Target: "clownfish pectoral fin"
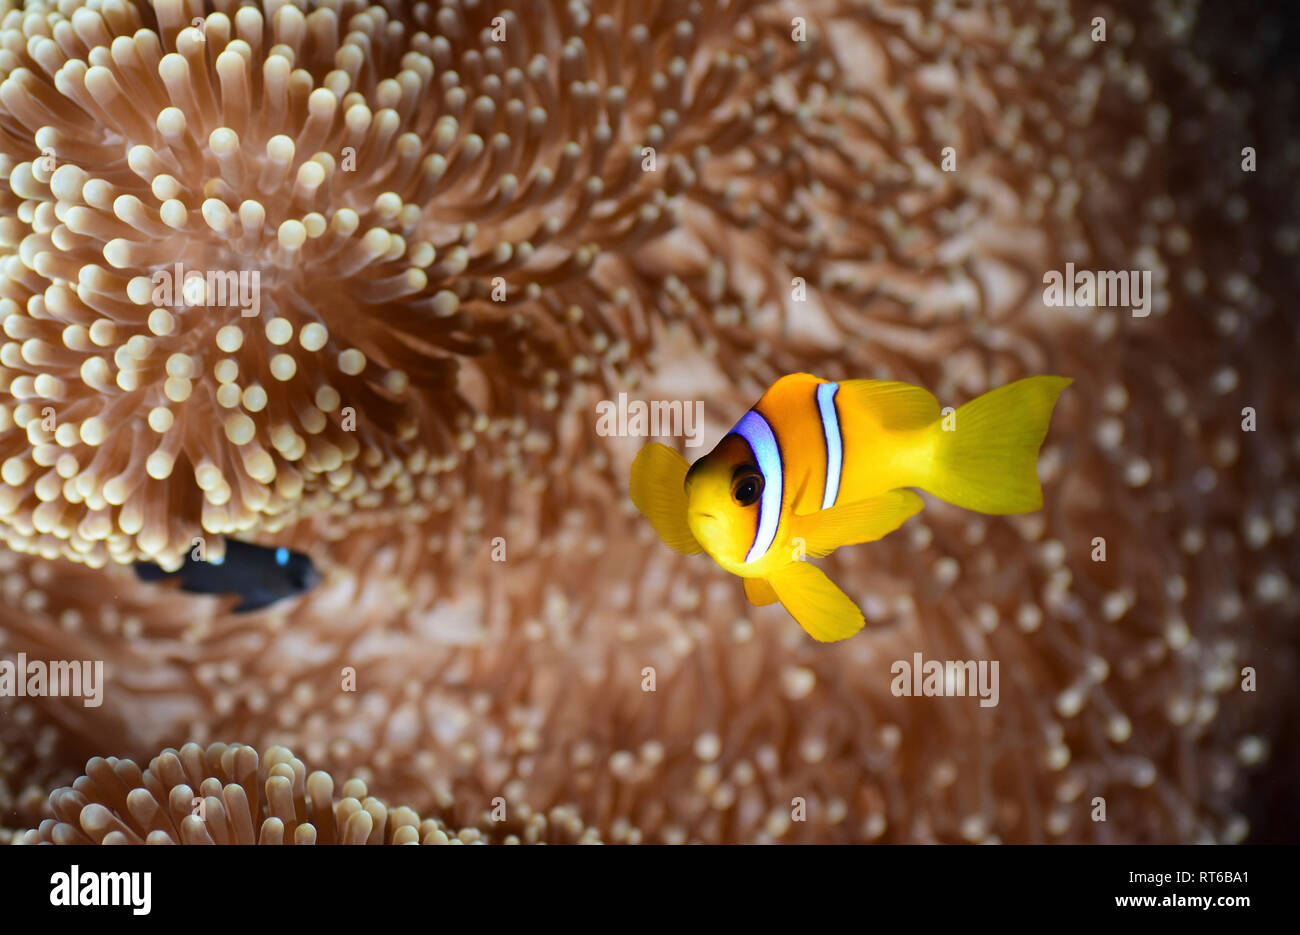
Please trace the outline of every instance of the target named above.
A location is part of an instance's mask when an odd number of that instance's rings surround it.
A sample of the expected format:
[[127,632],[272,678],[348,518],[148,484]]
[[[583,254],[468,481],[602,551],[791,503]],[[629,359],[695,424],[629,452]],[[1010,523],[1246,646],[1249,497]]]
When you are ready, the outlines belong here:
[[896,489],[876,497],[840,505],[815,513],[796,517],[791,535],[803,538],[806,555],[824,557],[843,545],[863,543],[877,540],[892,532],[924,507],[924,501],[915,492],[905,489]]
[[777,601],[779,597],[769,582],[761,578],[743,578],[746,598],[755,606],[765,606]]
[[812,637],[821,642],[832,642],[844,639],[858,632],[865,624],[863,614],[852,600],[841,590],[817,567],[806,562],[795,561],[781,568],[768,579],[777,597],[785,608]]
[[704,551],[690,530],[687,520],[687,500],[684,484],[689,465],[680,453],[662,444],[651,443],[644,446],[637,455],[631,468],[631,498],[636,507],[649,521],[662,541],[675,551],[684,554],[694,554]]

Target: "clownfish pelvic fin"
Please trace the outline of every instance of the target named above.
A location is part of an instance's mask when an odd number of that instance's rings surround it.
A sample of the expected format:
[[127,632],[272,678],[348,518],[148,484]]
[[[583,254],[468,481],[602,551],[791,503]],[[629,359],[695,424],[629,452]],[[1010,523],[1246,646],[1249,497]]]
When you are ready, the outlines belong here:
[[767,580],[782,605],[813,638],[821,642],[833,642],[853,636],[866,624],[863,614],[853,601],[818,568],[810,563],[796,561],[784,566],[772,574]]
[[777,594],[767,580],[760,578],[743,578],[744,588],[746,597],[750,603],[756,606],[766,606],[779,600]]

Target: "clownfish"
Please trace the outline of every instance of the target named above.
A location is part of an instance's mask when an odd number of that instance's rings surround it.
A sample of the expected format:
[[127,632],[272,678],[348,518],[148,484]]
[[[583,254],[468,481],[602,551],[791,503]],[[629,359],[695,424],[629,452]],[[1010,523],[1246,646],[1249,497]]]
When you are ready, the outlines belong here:
[[923,388],[899,382],[870,380],[832,382],[800,372],[779,378],[711,451],[692,465],[676,450],[654,442],[640,449],[631,469],[631,499],[667,546],[682,554],[708,553],[722,568],[742,578],[747,599],[758,607],[778,601],[814,639],[828,643],[849,637],[865,625],[863,614],[853,601],[804,556],[823,557],[842,546],[878,540],[896,529],[925,506],[913,487],[963,508],[992,515],[1031,512],[1043,506],[1036,461],[1058,396],[1073,380],[1056,376],[1033,376],[993,390],[942,416],[936,398]]

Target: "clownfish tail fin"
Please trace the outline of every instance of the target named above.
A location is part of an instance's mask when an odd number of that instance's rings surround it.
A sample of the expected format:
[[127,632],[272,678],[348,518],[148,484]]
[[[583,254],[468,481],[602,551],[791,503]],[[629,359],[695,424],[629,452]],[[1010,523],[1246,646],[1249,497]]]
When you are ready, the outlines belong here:
[[1057,376],[1031,376],[978,396],[932,426],[934,447],[929,480],[923,488],[939,498],[966,509],[989,514],[1012,514],[1036,511],[1042,507],[1042,492],[1037,472],[1037,459],[1058,396],[1073,380]]

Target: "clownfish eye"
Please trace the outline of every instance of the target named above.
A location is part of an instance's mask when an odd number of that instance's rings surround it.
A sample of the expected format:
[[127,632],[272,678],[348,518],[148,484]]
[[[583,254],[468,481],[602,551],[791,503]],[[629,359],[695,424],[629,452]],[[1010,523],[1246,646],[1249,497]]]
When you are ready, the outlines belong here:
[[757,502],[762,492],[764,484],[762,475],[756,471],[751,470],[740,474],[733,480],[732,493],[734,499],[741,507],[748,507]]

